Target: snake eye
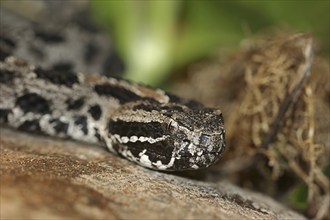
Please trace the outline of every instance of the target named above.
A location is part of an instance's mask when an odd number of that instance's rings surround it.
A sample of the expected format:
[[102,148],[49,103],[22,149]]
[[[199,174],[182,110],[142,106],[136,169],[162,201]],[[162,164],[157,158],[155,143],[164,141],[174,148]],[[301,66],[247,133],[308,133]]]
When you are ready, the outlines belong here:
[[205,146],[206,144],[207,146],[210,140],[210,135],[204,134],[203,133],[200,137],[199,141],[200,143],[200,145],[204,145]]

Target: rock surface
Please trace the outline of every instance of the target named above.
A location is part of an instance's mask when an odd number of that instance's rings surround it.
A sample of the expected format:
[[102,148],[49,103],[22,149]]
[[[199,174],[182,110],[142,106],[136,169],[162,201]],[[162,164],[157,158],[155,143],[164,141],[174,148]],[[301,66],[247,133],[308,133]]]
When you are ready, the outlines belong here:
[[288,209],[270,198],[260,194],[244,190],[225,181],[214,183],[208,183],[176,176],[170,173],[161,173],[143,168],[107,152],[101,147],[88,145],[80,143],[22,133],[5,128],[0,128],[1,164],[1,219],[18,218],[48,219],[53,218],[98,219],[250,219],[254,218],[263,219],[304,219],[304,217]]

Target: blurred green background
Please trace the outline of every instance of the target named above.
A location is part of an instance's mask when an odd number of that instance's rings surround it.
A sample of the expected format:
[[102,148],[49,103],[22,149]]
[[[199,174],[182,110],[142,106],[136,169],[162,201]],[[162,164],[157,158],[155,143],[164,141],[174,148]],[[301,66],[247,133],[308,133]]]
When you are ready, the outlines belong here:
[[91,6],[94,17],[109,30],[110,34],[114,39],[116,48],[120,54],[126,65],[126,77],[138,82],[142,82],[153,85],[159,85],[166,80],[171,72],[190,63],[213,53],[221,48],[236,48],[241,40],[268,28],[282,28],[286,30],[295,31],[311,32],[321,43],[322,53],[329,55],[329,12],[330,8],[328,0],[266,1],[186,1],[113,1],[91,0]]

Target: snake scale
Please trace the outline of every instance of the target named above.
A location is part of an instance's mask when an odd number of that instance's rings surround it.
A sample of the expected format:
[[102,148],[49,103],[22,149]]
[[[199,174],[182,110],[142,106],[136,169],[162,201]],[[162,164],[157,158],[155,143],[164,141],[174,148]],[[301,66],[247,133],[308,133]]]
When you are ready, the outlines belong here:
[[207,108],[197,102],[177,97],[164,91],[117,78],[81,73],[91,71],[91,67],[98,71],[94,64],[95,59],[107,58],[105,47],[100,44],[100,33],[91,32],[82,26],[70,23],[65,28],[51,29],[36,25],[18,17],[14,17],[6,11],[1,9],[0,56],[0,124],[21,130],[36,133],[62,138],[68,138],[95,144],[104,144],[109,150],[142,166],[157,170],[175,171],[197,169],[207,167],[215,163],[225,147],[225,134],[221,110]]

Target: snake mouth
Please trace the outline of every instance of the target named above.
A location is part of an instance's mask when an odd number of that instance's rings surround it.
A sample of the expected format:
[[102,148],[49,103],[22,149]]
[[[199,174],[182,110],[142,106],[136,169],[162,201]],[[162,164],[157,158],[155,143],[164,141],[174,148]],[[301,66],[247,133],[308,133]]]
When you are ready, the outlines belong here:
[[177,158],[175,160],[172,167],[168,170],[182,171],[189,170],[194,170],[204,168],[206,168],[214,164],[219,160],[222,150],[218,150],[220,151],[209,153],[211,152],[208,152],[199,156],[200,155],[188,156],[180,156]]

